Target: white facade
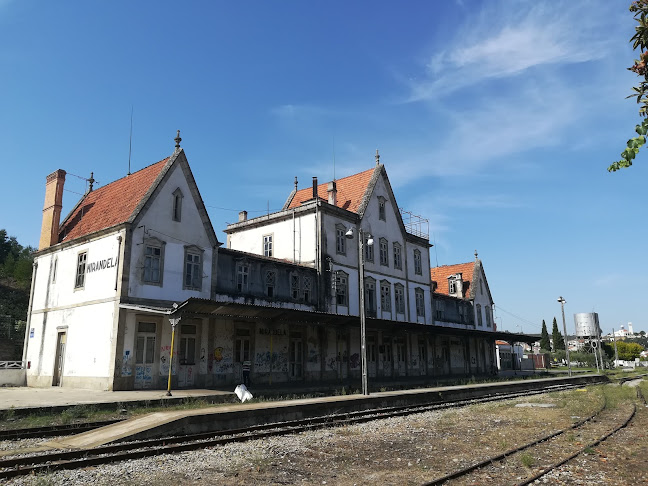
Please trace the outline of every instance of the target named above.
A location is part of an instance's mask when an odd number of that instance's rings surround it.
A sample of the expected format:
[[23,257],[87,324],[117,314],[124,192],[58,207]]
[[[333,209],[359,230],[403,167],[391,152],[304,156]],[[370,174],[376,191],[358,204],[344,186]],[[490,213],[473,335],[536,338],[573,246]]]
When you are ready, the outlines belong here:
[[[359,315],[359,233],[372,235],[373,245],[365,255],[364,263],[368,316],[384,319],[432,324],[429,264],[429,245],[426,240],[407,233],[383,167],[377,165],[374,177],[362,200],[362,210],[358,213],[339,208],[323,199],[311,199],[294,208],[229,225],[226,230],[229,248],[311,265],[319,270],[322,281],[329,282],[330,291],[324,293],[321,303],[328,312],[349,315]],[[346,281],[344,296],[337,296],[340,277]],[[351,229],[353,238],[340,238]],[[402,296],[402,304],[397,305],[397,293]],[[269,254],[268,237],[273,245]],[[399,264],[395,263],[397,251]]]

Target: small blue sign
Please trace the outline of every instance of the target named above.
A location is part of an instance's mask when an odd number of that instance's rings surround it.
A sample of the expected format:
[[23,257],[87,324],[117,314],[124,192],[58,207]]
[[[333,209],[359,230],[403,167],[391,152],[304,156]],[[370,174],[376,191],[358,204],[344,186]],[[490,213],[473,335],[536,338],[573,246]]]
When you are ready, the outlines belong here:
[[35,329],[33,328],[30,329],[30,333],[29,337],[31,338],[35,337],[34,336]]

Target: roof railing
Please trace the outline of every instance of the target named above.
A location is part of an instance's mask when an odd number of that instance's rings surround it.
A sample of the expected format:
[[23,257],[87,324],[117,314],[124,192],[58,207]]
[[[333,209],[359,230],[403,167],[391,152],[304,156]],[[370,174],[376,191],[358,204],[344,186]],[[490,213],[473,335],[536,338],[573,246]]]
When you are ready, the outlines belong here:
[[407,232],[415,236],[430,240],[429,239],[429,220],[418,215],[416,215],[409,211],[404,210],[403,208],[399,208],[404,225]]

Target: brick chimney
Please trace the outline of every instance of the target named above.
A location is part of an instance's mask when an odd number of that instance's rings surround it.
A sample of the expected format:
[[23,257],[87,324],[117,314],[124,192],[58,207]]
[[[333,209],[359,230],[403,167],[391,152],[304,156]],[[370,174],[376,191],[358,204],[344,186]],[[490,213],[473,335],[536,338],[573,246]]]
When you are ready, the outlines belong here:
[[247,211],[243,211],[239,212],[239,222],[243,222],[247,220]]
[[336,181],[333,181],[328,183],[328,203],[332,205],[336,205],[337,199],[337,194]]
[[46,181],[46,187],[41,234],[39,244],[39,251],[58,243],[58,238],[60,219],[62,207],[63,190],[66,172],[60,169],[47,176]]

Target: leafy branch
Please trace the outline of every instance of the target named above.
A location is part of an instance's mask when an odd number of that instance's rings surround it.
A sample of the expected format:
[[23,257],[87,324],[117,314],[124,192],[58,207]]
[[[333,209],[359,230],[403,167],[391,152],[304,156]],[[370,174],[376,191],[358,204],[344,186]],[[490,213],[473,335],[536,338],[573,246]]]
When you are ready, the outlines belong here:
[[[635,72],[638,76],[643,77],[638,86],[632,88],[634,93],[628,96],[628,98],[636,98],[637,103],[642,105],[639,109],[639,114],[642,118],[648,116],[648,50],[645,49],[648,47],[648,0],[637,0],[631,3],[629,10],[634,13],[634,18],[638,24],[635,28],[635,33],[630,40],[633,44],[633,49],[641,51],[640,57],[628,70]],[[646,135],[648,131],[648,119],[644,119],[641,124],[636,125],[635,130],[639,136],[628,140],[626,149],[621,154],[621,160],[615,162],[608,167],[608,172],[613,172],[632,165],[632,161],[638,153],[640,149],[646,142]]]

